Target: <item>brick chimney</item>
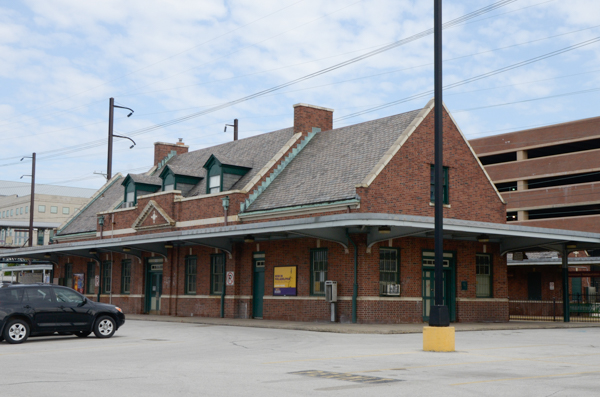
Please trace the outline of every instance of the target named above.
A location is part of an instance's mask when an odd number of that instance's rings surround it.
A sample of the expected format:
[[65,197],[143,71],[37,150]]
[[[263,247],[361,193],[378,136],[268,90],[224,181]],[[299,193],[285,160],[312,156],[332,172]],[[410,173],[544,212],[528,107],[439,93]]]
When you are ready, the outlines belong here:
[[307,104],[300,103],[294,105],[294,133],[301,132],[305,134],[309,133],[313,131],[313,127],[318,128],[322,131],[331,130],[333,127],[333,109],[326,108]]
[[172,150],[176,151],[177,155],[183,154],[188,152],[189,147],[182,142],[182,138],[179,138],[179,142],[175,143],[176,144],[161,142],[154,142],[155,147],[154,152],[154,165],[158,165]]

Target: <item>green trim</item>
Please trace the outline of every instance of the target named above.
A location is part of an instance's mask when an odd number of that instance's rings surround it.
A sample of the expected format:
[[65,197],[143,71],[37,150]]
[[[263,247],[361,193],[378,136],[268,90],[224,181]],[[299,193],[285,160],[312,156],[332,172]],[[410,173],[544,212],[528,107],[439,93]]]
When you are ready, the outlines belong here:
[[[186,295],[193,295],[197,294],[197,277],[198,273],[197,262],[197,255],[186,255],[185,258],[185,270],[184,287],[184,291]],[[189,282],[188,278],[193,275],[189,271],[189,267],[190,263],[188,262],[192,259],[195,261],[194,266],[194,275],[193,273],[194,281],[194,289],[193,291],[189,289]]]
[[[324,296],[325,294],[324,283],[327,279],[328,267],[328,248],[317,248],[315,249],[310,249],[310,296]],[[314,275],[314,254],[320,252],[325,252],[326,254],[325,266],[325,270],[320,270],[320,272],[324,272],[323,289],[322,293],[314,291],[314,282],[315,284]]]
[[[121,261],[121,294],[130,294],[131,290],[131,269],[132,261],[129,259],[125,259]],[[125,287],[127,285],[128,289],[126,291]],[[125,272],[126,269],[128,269],[128,273]]]
[[[477,255],[488,256],[490,261],[489,287],[490,287],[489,295],[487,296],[478,296],[477,293],[477,280],[475,286],[476,298],[493,298],[494,295],[493,290],[494,290],[493,285],[493,255],[488,253],[484,253],[476,252],[475,257],[476,260],[477,256]],[[475,269],[476,280],[478,279],[477,278],[477,269]],[[476,262],[474,266],[477,266]]]
[[[88,202],[81,210],[76,213],[76,215],[71,218],[64,227],[57,231],[57,236],[55,236],[55,240],[57,238],[58,234],[59,234],[66,228],[76,219],[82,214],[84,213],[86,209],[90,206],[103,195],[103,193],[107,191],[113,184],[122,178],[123,177],[116,179],[114,179],[112,183],[107,184],[107,186],[102,190],[98,192],[97,191],[96,197]],[[96,232],[94,229],[94,236]]]
[[[448,205],[449,203],[449,167],[443,166],[443,204]],[[435,168],[434,164],[430,164],[430,202],[435,203],[434,191],[435,183],[434,176]]]
[[[225,276],[225,268],[226,264],[225,259],[225,254],[211,254],[210,257],[210,295],[220,295],[224,292]],[[223,288],[223,291],[216,291],[214,287],[215,283],[214,277],[219,274],[214,272],[214,266],[217,264],[213,261],[218,257],[222,257],[222,273],[220,273],[223,278],[220,284],[220,287]]]
[[278,208],[266,210],[253,211],[239,214],[238,217],[242,218],[246,215],[264,214],[280,212],[285,211],[290,211],[311,208],[316,208],[333,205],[345,205],[360,204],[360,199],[346,199],[348,200],[343,200],[324,203],[310,204]]
[[[382,250],[384,251],[388,250],[389,251],[396,251],[396,269],[395,280],[394,280],[396,284],[400,284],[400,278],[401,258],[400,256],[401,252],[400,248],[394,247],[379,247],[379,282],[390,282],[386,280],[381,280],[381,274],[382,276],[381,267],[381,263],[382,257],[381,259]],[[383,294],[380,289],[379,295],[383,297],[389,297],[393,295]],[[387,272],[390,273],[392,272]]]
[[[445,267],[443,270],[446,276],[444,277],[446,282],[446,292],[445,296],[449,312],[450,319],[451,323],[456,321],[456,275],[457,271],[456,267],[457,257],[457,251],[453,250],[444,250],[442,254],[450,254],[450,257],[444,257],[443,259],[449,261],[449,267]],[[434,258],[435,250],[422,248],[421,251],[421,273],[423,277],[423,271],[434,271],[435,267],[433,266],[424,266],[424,260]],[[424,297],[423,284],[423,280],[422,278],[421,284],[423,299]],[[425,317],[423,312],[423,321],[428,321],[429,317]],[[425,257],[425,252],[433,254]],[[434,283],[434,276],[430,278]],[[423,308],[425,308],[425,302],[423,302]]]
[[[113,264],[112,261],[105,261],[103,262],[101,278],[102,278],[102,294],[106,294],[105,295],[110,293],[112,289],[112,268]],[[107,288],[107,281],[111,282],[110,283],[109,288]]]

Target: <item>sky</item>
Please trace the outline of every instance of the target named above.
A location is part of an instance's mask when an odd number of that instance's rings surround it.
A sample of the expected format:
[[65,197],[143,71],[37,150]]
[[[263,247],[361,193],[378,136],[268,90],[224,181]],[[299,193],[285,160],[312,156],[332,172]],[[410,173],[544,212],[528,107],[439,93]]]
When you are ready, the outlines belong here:
[[[433,27],[433,0],[278,0],[247,1],[97,0],[0,0],[0,180],[30,181],[31,167],[30,153],[37,152],[36,183],[95,188],[105,184],[109,98],[114,96],[116,104],[134,109],[131,118],[125,109],[115,109],[114,133],[132,138],[137,143],[132,150],[129,140],[114,138],[113,173],[141,173],[152,167],[154,141],[176,143],[180,137],[191,151],[232,141],[232,130],[223,133],[224,125],[239,119],[240,139],[293,126],[293,104],[306,103],[334,109],[334,128],[422,108],[432,98],[433,82],[433,34],[412,37]],[[600,42],[592,40],[600,37],[600,0],[518,0],[443,30],[443,85],[472,81],[444,90],[444,101],[468,139],[599,116],[600,82]],[[295,80],[411,37],[396,47],[258,97],[203,114],[198,113]],[[443,22],[450,21],[497,2],[493,0],[444,0]]]

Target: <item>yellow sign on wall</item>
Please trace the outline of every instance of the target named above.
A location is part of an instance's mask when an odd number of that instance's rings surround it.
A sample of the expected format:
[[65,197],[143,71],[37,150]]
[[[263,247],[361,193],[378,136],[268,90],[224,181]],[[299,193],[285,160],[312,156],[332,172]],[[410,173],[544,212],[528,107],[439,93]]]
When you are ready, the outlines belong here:
[[274,268],[274,285],[273,296],[293,296],[297,295],[297,266],[279,266]]

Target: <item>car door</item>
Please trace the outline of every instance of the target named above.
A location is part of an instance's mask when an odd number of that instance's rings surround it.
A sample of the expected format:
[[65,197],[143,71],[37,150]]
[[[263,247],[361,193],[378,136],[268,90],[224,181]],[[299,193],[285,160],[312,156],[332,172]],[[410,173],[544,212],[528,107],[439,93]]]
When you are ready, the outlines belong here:
[[87,299],[82,295],[71,289],[55,287],[53,289],[59,309],[58,314],[58,325],[61,331],[77,331],[89,329],[93,318],[93,312],[87,303]]
[[57,329],[57,318],[59,309],[52,291],[50,287],[44,286],[33,286],[24,289],[23,300],[23,306],[32,320],[33,324],[32,332],[39,333],[54,333]]

